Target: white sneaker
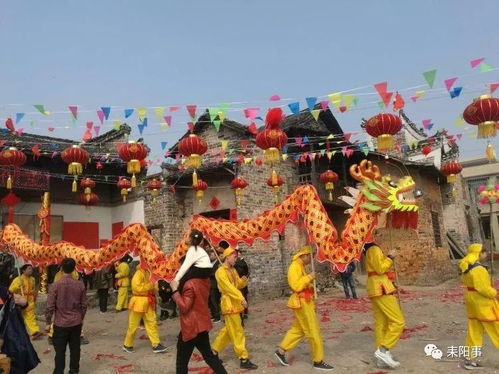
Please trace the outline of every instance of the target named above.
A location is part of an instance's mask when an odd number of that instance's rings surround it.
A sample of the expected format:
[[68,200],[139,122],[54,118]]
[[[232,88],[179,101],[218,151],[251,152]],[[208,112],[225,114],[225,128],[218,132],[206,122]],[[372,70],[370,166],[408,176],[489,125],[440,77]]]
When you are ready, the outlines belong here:
[[399,366],[400,366],[400,362],[395,359],[392,354],[391,351],[387,350],[386,352],[390,357],[393,361],[394,362]]
[[400,363],[393,360],[389,351],[385,352],[383,352],[379,349],[377,349],[374,354],[374,357],[382,362],[391,368],[394,369],[400,366]]

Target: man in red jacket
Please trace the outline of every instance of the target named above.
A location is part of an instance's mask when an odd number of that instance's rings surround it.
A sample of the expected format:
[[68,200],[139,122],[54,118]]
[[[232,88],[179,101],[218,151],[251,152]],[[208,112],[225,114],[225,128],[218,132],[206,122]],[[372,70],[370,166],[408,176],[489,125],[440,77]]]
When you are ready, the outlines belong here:
[[178,292],[178,282],[172,281],[170,285],[173,291],[173,298],[179,309],[181,331],[178,337],[177,348],[176,374],[187,374],[189,361],[194,349],[197,348],[202,355],[205,361],[211,368],[215,374],[228,374],[223,366],[221,360],[212,351],[209,338],[209,332],[212,327],[211,319],[208,304],[208,298],[210,291],[210,282],[209,278],[194,278],[187,281],[183,286],[182,293]]

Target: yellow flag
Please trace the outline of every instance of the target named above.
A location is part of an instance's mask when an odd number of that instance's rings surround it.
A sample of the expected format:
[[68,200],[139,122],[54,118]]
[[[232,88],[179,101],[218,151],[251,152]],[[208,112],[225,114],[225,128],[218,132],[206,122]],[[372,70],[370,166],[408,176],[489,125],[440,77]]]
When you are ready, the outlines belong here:
[[166,108],[162,107],[158,107],[160,108],[155,108],[154,110],[157,117],[159,121],[162,121],[163,119],[164,113],[164,109]]
[[224,149],[224,152],[227,148],[228,144],[228,140],[222,140],[221,143],[221,147],[223,151]]
[[282,158],[284,162],[288,157],[288,155],[286,154],[282,154]]
[[329,95],[328,96],[329,99],[334,106],[339,110],[341,99],[341,95],[343,95],[339,92],[335,93],[333,93]]
[[354,95],[349,94],[347,95],[343,95],[343,100],[344,106],[346,106],[348,110],[355,97]]
[[313,117],[317,122],[318,120],[318,118],[321,111],[321,109],[314,109],[310,111],[312,112],[311,113]]
[[245,165],[246,164],[248,164],[252,162],[253,160],[253,158],[244,158]]
[[167,123],[162,123],[161,122],[160,127],[162,131],[166,131],[170,128],[169,127]]
[[423,91],[416,91],[416,96],[418,99],[422,97],[425,93],[424,89]]
[[120,128],[120,120],[114,120],[113,123],[114,130],[119,130]]
[[217,113],[218,115],[219,120],[223,122],[224,121],[226,117],[225,112],[220,111]]
[[329,160],[331,160],[332,155],[333,157],[333,152],[328,152],[326,153]]
[[334,139],[334,137],[331,133],[327,138],[328,139]]
[[145,118],[147,113],[147,108],[145,107],[138,107],[137,109],[136,107],[138,117],[140,121],[144,121]]

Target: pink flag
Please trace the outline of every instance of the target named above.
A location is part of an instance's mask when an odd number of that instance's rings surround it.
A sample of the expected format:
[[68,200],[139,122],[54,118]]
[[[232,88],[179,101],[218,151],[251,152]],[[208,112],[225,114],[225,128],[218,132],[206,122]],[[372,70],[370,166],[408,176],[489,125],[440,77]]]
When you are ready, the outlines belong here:
[[281,99],[279,95],[277,94],[272,95],[269,99],[271,101],[279,101]]
[[93,123],[94,122],[90,121],[86,123],[86,126],[88,130],[92,129],[93,125]]
[[245,110],[244,108],[244,113],[245,117],[251,120],[251,121],[255,121],[254,120],[258,114],[259,110],[259,108],[246,108]]
[[348,149],[347,151],[346,149],[346,154],[348,158],[354,153],[354,150],[350,149]]
[[460,133],[455,135],[457,136],[456,137],[460,140],[461,140],[462,136],[462,134]]
[[97,115],[101,124],[103,124],[104,116],[104,112],[101,110],[97,110]]
[[346,155],[347,151],[347,146],[343,146],[342,148],[341,146],[341,151],[344,156]]
[[480,58],[476,59],[470,61],[471,68],[474,68],[481,64],[485,59],[486,58]]
[[418,98],[417,96],[411,96],[411,100],[414,102],[416,102]]
[[329,102],[327,101],[321,101],[320,104],[323,111],[326,111],[328,108]]
[[78,110],[77,106],[70,106],[68,107],[74,119],[77,119],[77,110]]
[[455,82],[456,82],[457,78],[458,77],[453,77],[455,78],[451,78],[447,79],[444,81],[447,91],[450,91]]
[[383,102],[386,108],[387,107],[388,107],[390,103],[393,92],[386,92],[381,95]]
[[379,83],[374,85],[374,86],[379,95],[383,98],[383,96],[387,91],[387,82],[383,82]]
[[196,117],[196,113],[197,105],[187,105],[186,108],[190,116],[194,119]]
[[169,111],[172,112],[176,111],[180,109],[180,107],[176,106],[171,106],[173,107],[169,107]]
[[352,133],[345,133],[344,135],[344,139],[348,142],[350,142],[350,139],[352,135]]
[[431,119],[426,119],[422,121],[423,126],[426,130],[428,127],[431,123]]
[[498,87],[499,89],[499,83],[491,83],[490,86],[490,92],[493,93],[494,93],[494,92]]
[[92,135],[90,130],[88,129],[87,129],[84,134],[82,138],[83,142],[84,140],[85,142],[90,140],[91,138],[92,140]]
[[24,130],[23,128],[19,128],[15,131],[17,131],[18,136],[22,136]]
[[52,132],[56,129],[54,127],[48,127],[48,131]]
[[188,122],[187,125],[190,132],[193,132],[194,128],[194,123],[192,122]]
[[170,126],[171,126],[171,122],[172,116],[165,116],[163,117],[165,122],[166,123]]
[[100,128],[100,126],[94,126],[94,129],[93,127],[96,136],[100,135],[99,134]]

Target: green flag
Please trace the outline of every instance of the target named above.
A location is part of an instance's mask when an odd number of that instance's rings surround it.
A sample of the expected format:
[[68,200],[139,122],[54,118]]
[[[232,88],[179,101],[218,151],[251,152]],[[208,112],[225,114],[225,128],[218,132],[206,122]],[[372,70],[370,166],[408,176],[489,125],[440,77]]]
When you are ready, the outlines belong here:
[[488,72],[492,70],[492,67],[491,66],[484,63],[483,62],[480,66],[481,72]]
[[437,70],[435,68],[434,70],[428,71],[423,73],[423,75],[430,88],[433,88],[434,83],[436,75]]
[[217,120],[213,121],[213,123],[217,131],[217,133],[220,129],[221,121]]
[[45,111],[44,106],[45,105],[34,105],[34,106],[40,113],[45,115],[49,115],[50,113],[49,111]]

